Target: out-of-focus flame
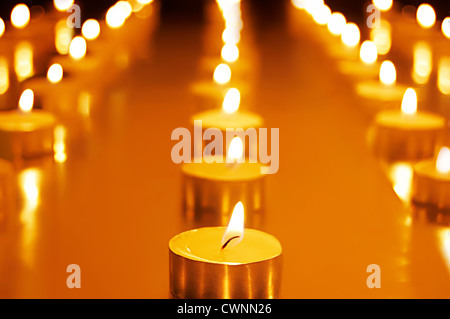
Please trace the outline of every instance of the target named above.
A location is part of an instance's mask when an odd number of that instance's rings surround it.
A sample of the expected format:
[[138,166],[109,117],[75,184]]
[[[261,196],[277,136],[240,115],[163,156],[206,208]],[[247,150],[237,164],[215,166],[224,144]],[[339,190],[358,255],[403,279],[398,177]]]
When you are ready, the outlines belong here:
[[306,7],[306,2],[309,0],[291,0],[292,5],[298,9],[305,9]]
[[227,228],[223,236],[221,244],[221,249],[230,248],[235,246],[242,241],[244,234],[244,207],[242,202],[238,202],[235,206],[232,214]]
[[126,1],[120,1],[108,9],[106,16],[106,22],[109,27],[113,29],[115,29],[119,28],[123,26],[126,20],[130,15],[132,12],[132,8],[130,4]]
[[70,44],[69,51],[70,56],[75,60],[79,60],[85,57],[87,49],[87,45],[86,41],[83,37],[79,36],[75,36],[72,40]]
[[439,230],[439,239],[441,243],[441,245],[442,253],[445,259],[449,273],[450,271],[450,229],[446,228]]
[[84,23],[82,27],[82,35],[88,40],[95,40],[100,34],[100,25],[98,21],[94,19],[89,19],[84,22]]
[[33,90],[29,89],[27,89],[22,92],[18,105],[20,110],[25,113],[29,112],[33,109],[34,101],[34,94]]
[[445,37],[450,39],[450,17],[446,17],[443,21],[441,27],[442,32]]
[[450,95],[450,57],[442,57],[439,62],[438,71],[438,76],[437,80],[438,84],[438,87],[441,93],[446,95]]
[[347,23],[342,32],[341,39],[344,44],[349,47],[354,47],[359,44],[360,40],[360,31],[358,27],[355,23]]
[[221,51],[221,55],[223,59],[227,62],[231,63],[234,62],[238,59],[239,55],[239,51],[238,47],[234,44],[225,44],[222,49]]
[[334,35],[338,36],[341,35],[347,23],[345,16],[342,13],[338,12],[334,12],[330,17],[327,26],[328,30]]
[[66,130],[64,126],[60,125],[59,125],[55,127],[54,132],[54,143],[53,147],[54,153],[54,158],[55,162],[59,163],[63,163],[66,161],[67,157],[65,150],[66,150],[65,142],[66,136]]
[[13,9],[11,12],[11,17],[10,15],[11,22],[13,26],[20,29],[25,28],[28,24],[30,20],[30,11],[27,5],[23,4],[17,4]]
[[2,37],[5,31],[5,24],[2,18],[0,18],[0,37]]
[[222,39],[224,43],[229,44],[235,44],[239,43],[240,39],[240,31],[238,28],[230,26],[226,27],[222,34]]
[[48,81],[55,84],[61,81],[63,77],[63,69],[61,65],[56,63],[49,67],[47,74],[47,77]]
[[74,29],[68,27],[67,22],[65,19],[63,19],[57,22],[55,29],[55,47],[58,53],[62,55],[67,55],[69,52],[70,45],[74,34]]
[[434,9],[431,5],[424,3],[419,6],[416,13],[416,17],[418,22],[420,26],[427,29],[433,27],[436,21],[436,14]]
[[66,11],[74,4],[74,0],[53,0],[54,6],[57,10],[62,12]]
[[310,15],[314,15],[320,8],[324,6],[324,1],[322,0],[307,0],[305,4],[305,9]]
[[241,162],[243,158],[244,153],[244,149],[242,140],[240,137],[236,136],[237,137],[234,137],[230,143],[226,156],[226,162],[228,163]]
[[412,115],[416,113],[417,111],[418,100],[416,91],[412,88],[408,88],[405,92],[403,97],[401,106],[401,110],[403,114]]
[[5,94],[9,87],[9,73],[8,62],[6,58],[2,57],[0,57],[0,95]]
[[232,88],[228,90],[226,94],[222,105],[222,109],[223,109],[225,113],[230,114],[235,113],[239,108],[240,102],[240,98],[241,98],[239,90],[235,88]]
[[224,84],[229,82],[231,78],[231,70],[229,66],[227,64],[221,63],[215,69],[213,77],[215,82],[220,84]]
[[385,60],[381,65],[379,75],[380,82],[386,85],[392,85],[396,83],[397,75],[395,66],[391,61],[387,60]]
[[327,25],[332,13],[331,9],[326,5],[321,5],[313,14],[313,18],[316,23],[320,25]]
[[439,173],[444,174],[449,174],[450,172],[450,149],[447,147],[442,147],[438,155],[436,163],[436,169]]
[[389,54],[392,44],[391,31],[391,27],[390,23],[385,20],[381,20],[380,27],[381,28],[375,28],[371,29],[370,36],[371,40],[374,42],[377,47],[378,54],[383,55]]
[[387,11],[391,9],[393,5],[393,0],[372,0],[373,4],[381,11]]
[[362,43],[360,50],[360,57],[362,61],[366,64],[372,64],[376,62],[378,57],[377,48],[374,42],[367,40]]
[[33,48],[29,42],[20,42],[17,46],[15,50],[14,59],[14,64],[15,72],[20,82],[30,77],[34,74],[33,53]]
[[143,5],[145,5],[149,4],[155,0],[137,0],[137,2]]
[[405,163],[395,163],[390,169],[389,175],[395,192],[397,195],[403,202],[408,203],[411,197],[412,186],[413,176],[413,168],[411,164]]
[[92,95],[88,92],[81,92],[78,98],[78,112],[85,117],[88,117],[90,114],[91,105],[92,101]]
[[425,42],[417,42],[414,47],[414,53],[413,76],[413,80],[418,84],[424,84],[428,82],[430,75],[432,71],[432,54],[431,47]]

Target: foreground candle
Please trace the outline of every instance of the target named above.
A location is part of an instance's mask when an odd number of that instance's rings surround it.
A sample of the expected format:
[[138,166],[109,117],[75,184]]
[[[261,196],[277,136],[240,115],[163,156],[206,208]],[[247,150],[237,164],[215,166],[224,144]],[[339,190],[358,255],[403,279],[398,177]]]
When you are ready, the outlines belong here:
[[388,110],[378,113],[375,122],[375,133],[374,148],[377,155],[388,160],[409,160],[413,161],[432,157],[433,155],[436,143],[445,126],[445,119],[441,116],[426,112],[417,112],[417,96],[414,89],[410,88],[405,91],[401,110]]
[[34,100],[34,94],[32,90],[28,89],[23,92],[19,101],[19,111],[5,111],[0,113],[0,156],[8,159],[29,158],[40,156],[52,153],[53,141],[53,131],[56,120],[54,116],[48,112],[36,110],[32,111]]
[[209,227],[191,230],[175,236],[169,241],[170,291],[174,297],[191,299],[204,298],[212,299],[223,298],[246,298],[258,299],[277,298],[279,294],[281,278],[281,258],[282,250],[281,245],[277,239],[271,235],[258,230],[244,229],[244,206],[239,202],[235,207],[228,227]]
[[450,213],[450,149],[444,146],[440,151],[437,160],[432,159],[419,162],[414,167],[413,191],[412,196],[412,202],[420,206],[429,206],[445,213]]
[[230,206],[237,201],[242,201],[247,208],[247,224],[253,227],[258,226],[262,223],[262,215],[264,208],[264,187],[265,175],[261,171],[265,167],[261,164],[257,163],[243,162],[243,148],[242,141],[239,137],[235,137],[230,144],[226,159],[221,158],[222,162],[212,162],[219,157],[206,157],[199,163],[187,163],[182,166],[183,182],[184,211],[187,220],[195,226],[218,225],[225,225],[229,219]]
[[1,193],[0,200],[0,227],[7,217],[9,215],[13,212],[14,208],[15,199],[14,192],[15,187],[14,184],[14,176],[13,172],[14,172],[12,164],[10,162],[0,159],[0,195]]

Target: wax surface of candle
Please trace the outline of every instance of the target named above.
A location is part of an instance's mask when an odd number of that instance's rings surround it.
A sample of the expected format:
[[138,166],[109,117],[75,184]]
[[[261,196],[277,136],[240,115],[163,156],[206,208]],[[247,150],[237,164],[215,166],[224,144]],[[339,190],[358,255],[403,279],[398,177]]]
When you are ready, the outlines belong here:
[[203,112],[193,116],[193,120],[202,120],[203,127],[210,128],[217,128],[224,131],[228,128],[258,128],[262,126],[263,121],[261,117],[255,114],[249,112],[243,111],[237,111],[234,113],[228,114],[221,110],[211,110]]
[[22,131],[26,132],[48,127],[54,125],[55,121],[54,116],[49,113],[37,111],[33,111],[28,114],[23,114],[19,112],[15,111],[11,111],[7,112],[0,113],[0,130],[7,131]]
[[444,118],[440,116],[425,112],[420,112],[411,115],[405,114],[400,110],[388,110],[378,114],[376,119],[377,123],[384,126],[395,127],[406,129],[433,129],[437,128],[444,127],[445,122]]
[[170,241],[169,246],[174,253],[193,260],[223,264],[242,264],[259,262],[279,256],[282,251],[281,245],[275,237],[261,231],[250,229],[245,229],[244,236],[241,242],[237,245],[233,247],[222,249],[221,240],[227,227],[206,227],[204,228],[196,229],[182,233],[176,236]]
[[259,178],[262,176],[261,171],[262,165],[258,163],[237,163],[233,164],[223,163],[208,163],[205,162],[201,163],[188,163],[182,166],[182,169],[185,174],[199,178],[223,181],[233,181],[250,180]]

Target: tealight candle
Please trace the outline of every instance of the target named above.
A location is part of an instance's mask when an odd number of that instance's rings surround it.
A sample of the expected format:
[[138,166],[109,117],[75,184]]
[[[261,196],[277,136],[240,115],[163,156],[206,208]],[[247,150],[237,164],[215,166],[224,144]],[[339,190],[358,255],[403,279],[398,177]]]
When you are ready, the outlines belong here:
[[414,167],[414,173],[412,199],[413,203],[420,205],[430,206],[436,208],[440,211],[444,211],[450,214],[450,149],[446,147],[442,147],[436,160],[432,159],[418,162]]
[[51,154],[53,146],[53,129],[56,121],[54,116],[48,112],[36,110],[32,111],[34,100],[34,94],[32,90],[28,89],[22,93],[19,102],[19,107],[20,111],[4,111],[0,113],[0,156],[9,159],[26,159],[44,155]]
[[405,91],[401,110],[388,110],[378,113],[375,120],[375,136],[374,145],[375,153],[379,156],[391,160],[409,160],[413,161],[432,157],[433,155],[436,143],[445,126],[445,120],[442,116],[426,112],[417,112],[417,96],[414,89],[410,88]]
[[356,92],[361,96],[376,104],[378,108],[383,105],[390,106],[388,103],[379,103],[382,102],[391,102],[395,103],[401,100],[406,89],[405,86],[397,84],[397,74],[395,66],[391,61],[387,60],[381,64],[379,72],[379,81],[373,81],[375,80],[361,82],[356,85]]
[[371,41],[366,41],[361,45],[360,52],[360,60],[344,60],[339,62],[339,70],[344,74],[357,77],[358,78],[375,78],[378,74],[380,65],[377,61],[377,57],[378,55],[376,45]]
[[209,227],[191,230],[177,235],[169,241],[170,289],[171,293],[175,298],[190,299],[198,299],[202,298],[211,299],[227,298],[236,299],[267,299],[278,298],[281,280],[282,248],[278,240],[273,236],[264,232],[252,229],[244,229],[244,205],[239,202],[235,207],[228,227]]
[[[226,130],[232,128],[232,129],[239,128],[246,130],[249,128],[259,129],[263,124],[263,119],[256,114],[246,111],[239,110],[241,97],[240,92],[237,88],[230,88],[225,95],[221,109],[212,109],[193,115],[191,123],[195,125],[196,121],[201,121],[202,125],[203,134],[205,130],[213,128],[221,131],[223,138],[223,145],[226,145],[226,149],[230,146],[226,143]],[[251,143],[247,143],[245,152],[248,154],[250,150],[257,151],[257,145],[248,145]],[[202,144],[202,149],[206,145]]]
[[225,225],[229,217],[230,205],[241,200],[247,207],[247,217],[248,225],[259,226],[262,222],[264,206],[264,183],[266,175],[262,174],[264,166],[258,163],[244,162],[242,141],[239,137],[235,137],[230,144],[225,160],[222,155],[207,157],[203,157],[201,162],[186,163],[182,166],[183,180],[183,187],[184,209],[186,220],[196,226],[213,225]]

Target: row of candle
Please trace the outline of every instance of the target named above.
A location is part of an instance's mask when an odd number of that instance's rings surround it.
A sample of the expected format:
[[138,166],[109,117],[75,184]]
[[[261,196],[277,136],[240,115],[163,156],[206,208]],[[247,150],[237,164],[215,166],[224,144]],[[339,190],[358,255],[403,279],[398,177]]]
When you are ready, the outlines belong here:
[[[360,33],[356,25],[347,22],[342,13],[330,13],[323,1],[292,1],[297,8],[306,9],[318,24],[326,25],[333,36],[341,36],[343,50],[331,48],[332,55],[339,57],[339,68],[344,74],[356,76],[356,92],[373,106],[386,109],[376,113],[372,141],[375,153],[381,158],[390,161],[410,161],[415,163],[412,196],[412,201],[419,205],[431,206],[445,213],[450,212],[450,152],[448,147],[442,146],[435,158],[435,148],[441,144],[447,124],[446,118],[438,114],[417,110],[418,100],[416,89],[396,83],[397,76],[395,65],[389,60],[378,63],[378,56],[388,54],[392,45],[390,24],[383,19],[381,28],[372,29],[371,40],[363,42],[359,49],[359,59],[357,58],[358,46],[360,42]],[[421,84],[425,83],[431,71],[431,59],[417,59],[422,57],[424,41],[415,46],[413,76],[414,82]],[[429,4],[423,4],[418,7],[416,14],[418,25],[425,29],[430,29],[435,25],[436,17],[434,10]],[[449,68],[441,67],[437,84],[442,95],[449,94],[448,85],[450,78]],[[372,1],[381,11],[388,11],[393,6],[393,1],[377,1]],[[449,38],[450,30],[449,18],[444,18],[441,29],[445,38]],[[379,81],[369,80],[379,73]],[[401,100],[401,109],[395,109],[395,105],[399,105]],[[442,62],[449,57],[443,57]]]
[[[248,81],[243,81],[247,68],[243,69],[240,57],[238,44],[241,38],[242,22],[240,1],[229,1],[222,0],[216,1],[226,25],[222,35],[221,60],[207,57],[202,60],[201,66],[208,65],[213,68],[214,63],[207,63],[203,61],[212,61],[217,63],[211,79],[195,83],[192,88],[192,92],[197,98],[198,106],[209,108],[193,115],[191,121],[195,133],[202,135],[212,130],[220,131],[224,137],[225,152],[215,148],[211,157],[203,157],[204,142],[194,143],[194,161],[182,165],[185,213],[188,220],[194,220],[195,225],[220,226],[198,228],[179,234],[170,240],[170,287],[172,295],[177,298],[275,298],[279,295],[281,270],[281,246],[278,240],[271,235],[255,229],[244,228],[244,209],[246,225],[257,226],[263,209],[263,198],[265,177],[261,172],[262,164],[245,161],[245,154],[251,154],[256,146],[249,143],[244,147],[241,137],[226,139],[226,129],[237,129],[260,128],[263,124],[263,119],[255,113],[240,110],[241,94],[247,95],[249,89]],[[216,108],[221,102],[222,108]]]

